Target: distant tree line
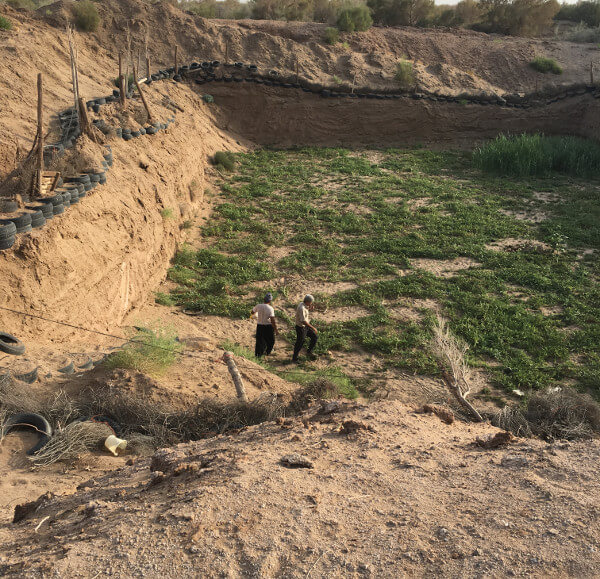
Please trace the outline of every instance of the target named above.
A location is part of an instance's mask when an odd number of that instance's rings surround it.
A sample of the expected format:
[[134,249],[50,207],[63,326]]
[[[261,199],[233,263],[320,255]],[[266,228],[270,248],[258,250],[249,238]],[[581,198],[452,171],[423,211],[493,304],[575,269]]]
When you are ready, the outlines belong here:
[[597,27],[600,23],[600,0],[584,0],[574,4],[559,4],[557,0],[462,0],[454,6],[436,6],[434,0],[251,0],[246,3],[235,0],[184,0],[178,4],[184,9],[208,18],[240,19],[245,18],[296,21],[311,21],[336,25],[341,31],[363,30],[372,23],[383,26],[454,27],[464,27],[486,32],[492,32],[511,35],[534,36],[542,35],[550,30],[554,19],[565,19]]

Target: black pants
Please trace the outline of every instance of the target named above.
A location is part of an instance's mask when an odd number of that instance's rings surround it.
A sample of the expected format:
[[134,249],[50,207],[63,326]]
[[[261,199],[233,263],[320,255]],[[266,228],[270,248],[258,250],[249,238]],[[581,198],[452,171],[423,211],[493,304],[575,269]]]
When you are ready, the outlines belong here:
[[271,353],[275,343],[275,335],[273,326],[271,324],[267,325],[258,324],[256,332],[255,357],[261,357],[266,354],[268,355]]
[[304,344],[307,335],[309,339],[309,345],[307,350],[308,354],[311,354],[317,342],[317,334],[311,329],[305,326],[295,326],[297,336],[293,356],[293,360],[296,360]]

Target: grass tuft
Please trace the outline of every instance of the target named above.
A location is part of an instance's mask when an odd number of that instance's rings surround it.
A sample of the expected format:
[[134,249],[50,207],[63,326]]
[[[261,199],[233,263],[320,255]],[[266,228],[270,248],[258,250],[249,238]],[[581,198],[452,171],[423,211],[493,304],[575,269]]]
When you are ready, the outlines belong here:
[[561,66],[557,62],[555,59],[544,57],[539,56],[530,61],[530,67],[539,72],[544,74],[549,73],[553,74],[558,75],[562,74],[563,70]]
[[530,135],[523,134],[518,136],[510,136],[502,135],[480,148],[476,149],[473,155],[473,162],[478,168],[491,173],[521,177],[534,176],[546,176],[554,172],[580,177],[600,176],[600,143],[574,137],[549,137],[539,134]]
[[0,16],[0,29],[3,30],[7,30],[7,31],[12,29],[12,24],[10,20],[5,17],[1,15]]
[[112,369],[120,368],[133,370],[153,376],[162,375],[177,361],[177,355],[182,349],[181,345],[177,340],[174,330],[158,327],[152,328],[139,328],[135,330],[130,339],[121,349],[109,355],[104,363],[107,368]]

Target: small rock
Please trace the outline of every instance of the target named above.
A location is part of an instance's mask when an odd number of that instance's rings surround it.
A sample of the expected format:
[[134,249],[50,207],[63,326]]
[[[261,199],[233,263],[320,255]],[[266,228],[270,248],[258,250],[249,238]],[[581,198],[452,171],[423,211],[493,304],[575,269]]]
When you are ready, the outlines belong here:
[[374,428],[366,423],[361,421],[351,420],[345,420],[342,425],[339,431],[340,434],[351,434],[363,430],[374,432]]
[[314,466],[312,461],[306,457],[299,454],[295,454],[284,455],[280,460],[282,465],[288,468],[308,468],[312,469]]
[[522,456],[508,455],[503,457],[502,458],[500,464],[504,467],[524,467],[529,465],[529,462],[527,458]]
[[560,532],[555,528],[549,528],[547,531],[548,534],[553,535],[555,536],[560,534]]
[[445,541],[449,540],[449,530],[443,527],[439,527],[436,533],[437,538],[441,540]]

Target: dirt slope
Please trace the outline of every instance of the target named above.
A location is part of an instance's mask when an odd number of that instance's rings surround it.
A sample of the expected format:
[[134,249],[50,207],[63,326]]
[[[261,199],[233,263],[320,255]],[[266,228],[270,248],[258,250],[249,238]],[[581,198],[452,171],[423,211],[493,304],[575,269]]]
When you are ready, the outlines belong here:
[[[51,576],[89,577],[95,574],[134,577],[307,577],[490,576],[524,575],[539,577],[577,576],[594,578],[600,571],[598,510],[600,490],[594,466],[600,455],[598,443],[550,444],[525,440],[495,451],[479,449],[472,442],[495,431],[489,426],[443,425],[436,416],[418,415],[396,402],[368,405],[351,405],[329,414],[307,414],[306,418],[248,428],[239,435],[220,437],[157,452],[152,459],[141,459],[115,473],[84,483],[74,495],[47,500],[24,521],[0,529],[1,571],[6,576]],[[296,453],[313,462],[313,468],[290,469],[279,463],[282,457]],[[369,428],[348,435],[338,432],[347,419]]]
[[[150,4],[139,0],[107,0],[97,3],[103,20],[97,34],[76,34],[79,51],[80,87],[86,98],[105,95],[117,73],[117,54],[126,48],[127,26],[131,32],[133,53],[143,52],[146,35],[153,69],[173,64],[173,45],[180,45],[180,62],[217,58],[253,62],[267,70],[296,71],[307,80],[326,85],[334,83],[334,75],[344,84],[375,89],[396,87],[394,76],[396,61],[405,57],[413,60],[419,86],[427,90],[451,93],[486,91],[501,93],[520,91],[529,92],[547,84],[566,84],[589,81],[589,61],[598,59],[598,48],[573,43],[494,36],[460,30],[446,31],[403,28],[374,28],[365,33],[343,35],[347,45],[327,46],[322,40],[325,25],[260,21],[230,21],[206,20],[184,12],[167,3]],[[17,12],[4,5],[0,8],[16,25],[13,31],[0,33],[0,52],[2,59],[0,81],[0,101],[3,114],[0,120],[0,176],[14,163],[17,138],[23,149],[29,146],[34,134],[35,112],[35,80],[38,70],[46,75],[45,115],[71,105],[70,76],[64,27],[71,15],[68,3],[61,1],[32,13]],[[564,66],[564,75],[551,77],[534,72],[527,64],[537,55],[553,56]]]

